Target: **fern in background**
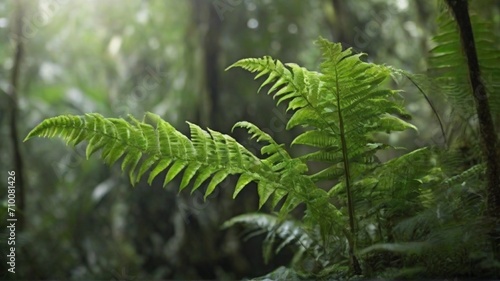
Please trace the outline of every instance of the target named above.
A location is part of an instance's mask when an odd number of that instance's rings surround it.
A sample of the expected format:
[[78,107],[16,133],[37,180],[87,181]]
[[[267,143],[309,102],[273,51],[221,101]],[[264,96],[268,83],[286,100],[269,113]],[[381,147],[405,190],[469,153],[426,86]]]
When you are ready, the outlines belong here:
[[[464,157],[481,158],[481,142],[475,136],[479,134],[479,129],[477,125],[477,112],[474,105],[474,92],[470,83],[468,65],[460,40],[460,35],[457,24],[448,8],[443,4],[442,11],[438,19],[438,34],[432,39],[436,45],[430,52],[429,64],[431,77],[436,77],[432,84],[432,90],[449,100],[452,107],[452,121],[448,128],[449,136],[448,141],[452,147],[461,149],[464,154],[462,159],[457,159],[456,170],[463,170],[463,162],[469,160]],[[482,79],[485,86],[490,109],[497,128],[500,124],[500,82],[500,68],[498,64],[500,57],[498,50],[499,39],[494,36],[491,23],[486,22],[472,11],[470,18]]]
[[[500,166],[498,144],[498,113],[500,109],[500,96],[498,92],[500,88],[497,81],[499,77],[499,66],[500,56],[495,48],[496,43],[491,31],[491,26],[484,23],[469,15],[469,2],[465,0],[447,0],[446,3],[455,23],[447,24],[453,27],[441,26],[444,34],[449,34],[450,29],[455,28],[455,34],[459,35],[460,48],[457,52],[456,48],[440,56],[448,60],[436,62],[438,66],[459,66],[466,71],[466,79],[462,80],[468,82],[464,85],[456,84],[461,88],[469,92],[472,98],[477,119],[478,136],[477,138],[480,145],[485,168],[486,194],[486,218],[491,221],[489,225],[489,233],[495,258],[500,260]],[[461,78],[460,73],[452,72],[456,78]],[[465,64],[456,63],[461,56]]]
[[[430,69],[433,76],[437,76],[435,85],[438,85],[442,95],[448,97],[454,106],[455,115],[461,115],[467,119],[472,118],[476,113],[474,109],[473,93],[468,76],[467,60],[463,53],[460,40],[460,36],[456,22],[450,14],[448,9],[444,8],[441,14],[438,18],[438,33],[433,39],[436,45],[431,51],[431,56],[429,59]],[[487,89],[489,102],[491,109],[496,115],[497,122],[500,109],[500,95],[496,94],[500,92],[500,72],[498,46],[499,40],[493,36],[492,29],[492,24],[482,20],[479,16],[472,13],[470,19],[474,35],[475,45],[483,79]]]
[[[471,278],[475,277],[496,278],[500,271],[500,263],[498,259],[498,212],[493,211],[497,203],[494,199],[499,185],[491,184],[500,174],[494,171],[495,163],[499,158],[490,147],[499,141],[494,132],[498,127],[499,105],[498,62],[500,58],[497,49],[498,39],[494,37],[490,24],[483,21],[472,12],[469,23],[471,26],[474,40],[463,40],[471,33],[463,28],[468,22],[467,0],[447,1],[452,11],[443,6],[443,12],[439,18],[439,33],[434,39],[436,46],[431,52],[430,64],[431,72],[436,79],[428,78],[425,82],[426,90],[441,94],[448,99],[453,110],[448,131],[450,150],[436,150],[433,158],[436,165],[429,173],[419,180],[422,184],[418,190],[418,195],[413,201],[418,208],[415,212],[405,214],[392,229],[393,241],[370,246],[361,251],[362,256],[370,257],[390,253],[394,263],[382,266],[385,271],[381,276],[392,278],[425,278],[448,277]],[[491,114],[495,125],[486,130],[485,113]],[[471,42],[474,42],[479,69],[473,65],[474,58],[471,54]],[[481,78],[482,87],[475,86],[471,75]],[[485,141],[485,133],[495,136]]]
[[435,38],[437,45],[432,51],[431,64],[433,70],[439,74],[439,83],[442,87],[444,94],[452,100],[454,106],[457,110],[455,116],[463,118],[465,126],[473,126],[479,137],[472,136],[472,143],[473,149],[480,145],[481,156],[485,162],[486,174],[488,189],[488,209],[490,216],[496,217],[500,224],[498,215],[500,208],[500,167],[498,147],[498,136],[496,131],[499,125],[500,99],[499,91],[500,87],[499,81],[500,69],[498,64],[500,57],[498,50],[498,39],[493,36],[492,26],[475,16],[473,11],[469,17],[469,3],[465,0],[446,0],[447,7],[439,19],[439,33]]
[[267,263],[273,255],[278,253],[287,246],[294,246],[295,252],[292,264],[298,267],[306,261],[307,257],[311,257],[314,262],[319,264],[318,268],[325,268],[332,263],[332,256],[339,254],[334,252],[329,249],[324,248],[319,242],[319,238],[317,234],[307,231],[305,227],[298,221],[290,219],[282,220],[275,216],[261,213],[256,213],[252,214],[244,214],[233,218],[225,222],[222,227],[227,228],[232,227],[238,224],[243,226],[247,229],[247,233],[246,239],[262,234],[266,234],[263,247],[263,257]]

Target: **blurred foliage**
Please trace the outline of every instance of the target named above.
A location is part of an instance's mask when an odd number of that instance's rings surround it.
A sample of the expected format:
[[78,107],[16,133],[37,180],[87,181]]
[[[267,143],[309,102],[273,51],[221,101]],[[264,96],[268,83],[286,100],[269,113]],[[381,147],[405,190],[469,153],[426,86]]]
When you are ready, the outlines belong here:
[[[255,85],[242,71],[222,72],[226,67],[241,58],[271,55],[285,62],[295,62],[310,69],[319,68],[319,51],[311,44],[320,35],[367,53],[374,62],[385,63],[414,72],[424,72],[428,52],[435,44],[430,39],[437,28],[438,5],[433,1],[385,0],[356,1],[330,0],[303,1],[299,0],[204,0],[168,1],[160,0],[106,1],[24,0],[23,35],[24,53],[18,90],[20,111],[17,125],[22,137],[44,118],[69,113],[98,112],[106,116],[124,117],[128,114],[139,116],[148,111],[158,114],[184,132],[188,130],[185,120],[228,133],[235,121],[248,120],[258,125],[279,142],[289,142],[294,134],[284,133],[287,113],[283,107],[274,108],[274,102],[263,95],[255,95]],[[2,249],[0,278],[21,279],[233,279],[263,275],[291,261],[292,255],[285,250],[265,265],[262,258],[261,246],[265,234],[243,242],[236,230],[218,230],[225,220],[254,209],[258,206],[257,194],[249,189],[233,201],[228,190],[223,188],[205,203],[200,193],[177,195],[174,188],[162,189],[161,182],[153,182],[152,188],[141,182],[133,189],[117,167],[109,168],[93,158],[86,162],[83,146],[73,150],[62,149],[59,144],[47,141],[23,143],[22,148],[26,178],[26,230],[17,233],[18,271],[15,276],[5,274],[5,220],[0,221]],[[13,170],[12,144],[9,132],[9,98],[6,94],[14,61],[14,26],[17,1],[1,1],[0,9],[0,172]],[[402,79],[398,87],[405,90],[405,105],[413,116],[412,123],[420,128],[420,134],[391,134],[388,140],[393,146],[404,146],[410,150],[428,144],[442,146],[438,124],[427,102],[411,83]],[[474,10],[492,26],[491,31],[500,35],[500,4],[494,0],[473,1]],[[448,122],[458,122],[450,117],[451,106],[440,96],[432,92],[431,100]],[[445,172],[454,171],[458,158],[467,157],[458,151],[444,160],[452,163]],[[256,151],[260,148],[237,133],[236,138],[250,150]],[[401,153],[396,149],[377,156],[383,161]],[[462,191],[466,199],[483,191],[474,189]],[[442,206],[429,203],[430,213],[442,210]],[[472,158],[470,164],[460,168],[460,173],[478,163]],[[460,210],[453,206],[447,214],[452,217]],[[475,209],[481,208],[481,203],[470,201]],[[461,147],[471,150],[475,146],[465,143]],[[205,67],[207,61],[214,62],[211,69]],[[2,188],[0,198],[6,198],[6,192]],[[430,192],[425,196],[446,196]],[[181,183],[174,181],[168,185],[175,187]],[[221,185],[231,186],[230,179]],[[481,247],[473,244],[472,252]],[[280,276],[291,276],[283,270]]]

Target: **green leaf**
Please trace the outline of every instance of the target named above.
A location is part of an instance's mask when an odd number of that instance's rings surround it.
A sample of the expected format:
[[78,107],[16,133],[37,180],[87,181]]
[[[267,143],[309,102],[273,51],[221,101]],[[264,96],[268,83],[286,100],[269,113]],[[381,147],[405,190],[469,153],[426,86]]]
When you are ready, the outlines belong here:
[[164,187],[179,173],[186,167],[187,163],[187,161],[181,160],[177,160],[172,166],[169,170],[165,178],[165,180],[163,184]]
[[170,159],[161,159],[155,167],[150,173],[150,174],[148,178],[148,184],[150,184],[151,185],[153,180],[162,172],[167,169],[167,168],[170,164],[173,161]]
[[236,186],[233,195],[233,199],[240,193],[242,189],[252,181],[254,180],[254,176],[253,178],[250,174],[244,173],[245,174],[241,174],[236,184]]
[[215,190],[216,186],[226,178],[229,174],[229,172],[223,170],[218,172],[213,176],[213,177],[208,186],[204,197],[205,199]]
[[184,189],[189,183],[198,170],[201,166],[201,164],[197,162],[196,162],[189,164],[189,165],[186,169],[183,176],[182,181],[180,185],[180,191]]
[[149,158],[148,158],[142,162],[141,166],[139,167],[139,171],[138,171],[134,180],[134,184],[135,183],[139,182],[142,177],[154,164],[158,162],[158,156],[154,156]]

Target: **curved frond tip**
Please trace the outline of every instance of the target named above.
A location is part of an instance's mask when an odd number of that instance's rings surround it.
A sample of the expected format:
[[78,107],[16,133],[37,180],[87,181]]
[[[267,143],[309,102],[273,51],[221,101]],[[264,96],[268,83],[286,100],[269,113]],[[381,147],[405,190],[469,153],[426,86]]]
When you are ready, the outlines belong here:
[[[182,190],[192,182],[192,191],[196,190],[207,181],[205,198],[211,194],[221,182],[231,175],[240,175],[234,193],[234,197],[251,182],[257,183],[259,198],[259,209],[272,197],[272,207],[277,206],[278,202],[287,196],[295,200],[288,199],[281,210],[289,211],[305,200],[304,195],[296,192],[291,184],[299,177],[307,177],[303,174],[308,168],[303,162],[292,159],[281,145],[277,144],[271,137],[249,122],[239,122],[236,126],[246,128],[253,137],[257,137],[257,141],[264,141],[268,143],[261,152],[269,157],[260,159],[245,148],[230,136],[209,129],[205,130],[194,124],[188,122],[191,137],[189,138],[178,131],[170,124],[154,114],[148,112],[141,122],[130,115],[127,121],[120,118],[106,118],[99,114],[92,113],[81,116],[64,115],[46,119],[32,130],[25,139],[26,141],[34,137],[60,137],[69,145],[75,145],[87,141],[87,157],[100,150],[102,159],[110,166],[122,158],[121,169],[128,173],[131,183],[136,184],[149,171],[148,183],[152,184],[153,180],[166,171],[162,185],[165,186],[183,172],[179,189]],[[294,168],[297,173],[291,174],[286,168]]]

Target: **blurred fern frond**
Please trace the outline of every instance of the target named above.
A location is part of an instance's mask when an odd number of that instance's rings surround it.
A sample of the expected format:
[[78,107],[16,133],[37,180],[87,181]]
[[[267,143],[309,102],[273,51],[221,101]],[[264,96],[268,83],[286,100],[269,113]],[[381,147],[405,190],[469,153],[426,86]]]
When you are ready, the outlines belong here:
[[[460,34],[458,30],[457,25],[450,13],[447,9],[443,9],[443,11],[438,18],[438,33],[433,39],[436,45],[431,51],[431,56],[429,60],[431,73],[433,77],[438,77],[436,85],[439,85],[441,90],[446,97],[448,97],[454,106],[454,110],[457,114],[469,119],[475,114],[473,96],[478,93],[472,93],[470,82],[466,58],[463,53],[462,47],[460,41]],[[470,18],[473,31],[475,44],[481,73],[488,97],[490,108],[492,112],[496,113],[496,122],[498,127],[500,107],[500,55],[498,48],[500,40],[494,36],[493,28],[493,24],[482,19],[479,16],[472,14]]]
[[[305,230],[304,226],[300,222],[293,220],[282,220],[276,216],[259,213],[250,213],[234,217],[224,223],[222,227],[228,228],[241,223],[249,231],[248,238],[261,234],[266,233],[263,250],[264,260],[268,262],[273,253],[277,254],[286,246],[293,246],[298,249],[295,253],[294,261],[299,261],[305,253],[312,255],[315,260],[319,261],[322,259],[325,263],[328,258],[324,254],[324,250],[317,239]],[[276,238],[280,239],[281,243],[276,246]],[[276,249],[273,251],[274,246]]]

